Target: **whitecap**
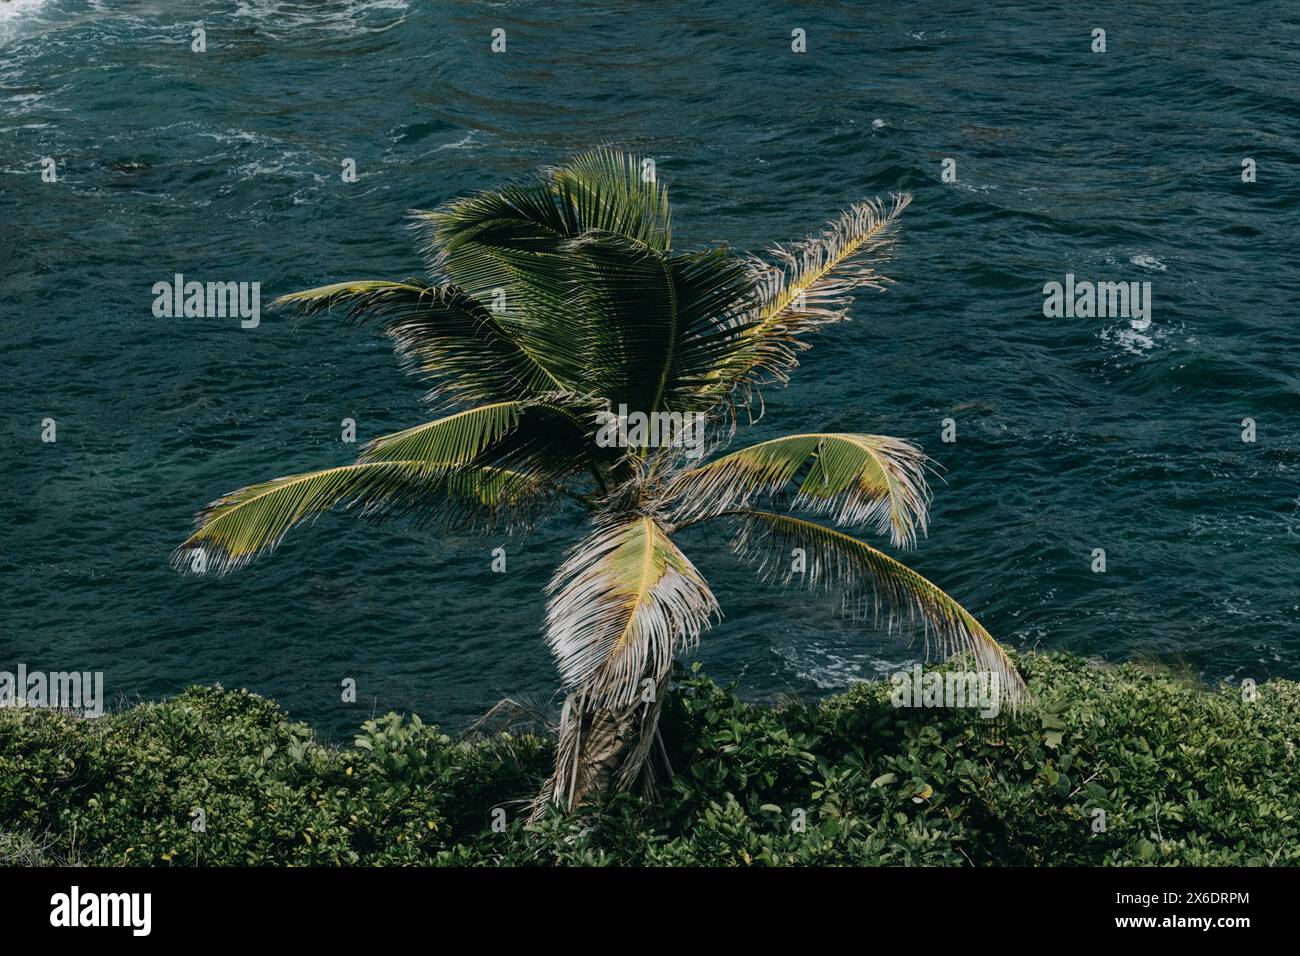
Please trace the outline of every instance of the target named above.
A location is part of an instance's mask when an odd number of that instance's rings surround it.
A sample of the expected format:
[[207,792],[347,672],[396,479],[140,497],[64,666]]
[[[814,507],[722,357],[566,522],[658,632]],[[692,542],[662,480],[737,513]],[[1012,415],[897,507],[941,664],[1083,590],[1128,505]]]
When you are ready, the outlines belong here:
[[462,139],[455,142],[442,144],[436,148],[435,152],[445,150],[466,148],[474,144],[475,134],[479,131],[471,129]]
[[1146,334],[1146,330],[1150,325],[1150,319],[1146,320],[1133,320],[1128,327],[1114,326],[1101,330],[1100,337],[1104,343],[1117,346],[1126,353],[1136,355],[1143,355],[1155,347],[1156,341],[1155,336]]
[[0,0],[0,22],[17,20],[34,13],[48,4],[50,0]]
[[[342,34],[383,33],[404,22],[410,5],[409,0],[346,0],[330,3],[306,3],[283,0],[237,0],[237,7],[232,15],[256,21],[269,36],[277,36],[276,30],[317,29]],[[377,22],[370,16],[377,12],[382,19]],[[397,14],[386,18],[384,14]]]
[[1130,263],[1141,268],[1162,272],[1167,270],[1167,266],[1159,259],[1153,255],[1145,254],[1139,254],[1130,258]]
[[916,661],[909,658],[901,661],[877,656],[865,651],[861,653],[840,653],[817,642],[809,644],[773,647],[774,653],[796,672],[800,678],[811,682],[822,690],[841,690],[861,681],[883,678],[895,672],[909,668]]

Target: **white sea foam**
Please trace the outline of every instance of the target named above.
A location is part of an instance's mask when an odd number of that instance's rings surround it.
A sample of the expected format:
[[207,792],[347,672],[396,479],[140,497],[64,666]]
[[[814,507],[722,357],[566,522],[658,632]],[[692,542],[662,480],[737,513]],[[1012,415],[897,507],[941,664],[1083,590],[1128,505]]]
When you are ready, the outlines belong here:
[[[285,0],[237,0],[237,7],[232,16],[251,19],[270,35],[281,29],[312,28],[343,34],[383,32],[405,21],[410,0],[334,0],[330,2],[289,2]],[[396,13],[397,17],[372,20],[366,19],[372,14]]]
[[827,646],[823,642],[802,640],[798,643],[780,645],[773,648],[774,652],[803,679],[810,681],[823,691],[840,691],[859,681],[878,679],[896,671],[906,669],[918,661],[910,658],[901,661],[873,654],[868,649],[858,652]]
[[1141,268],[1162,272],[1167,270],[1167,266],[1162,261],[1156,257],[1148,254],[1139,254],[1130,258],[1130,263]]
[[0,0],[0,23],[17,20],[33,14],[42,8],[49,5],[52,0]]
[[1114,326],[1103,329],[1100,334],[1101,340],[1107,344],[1117,346],[1124,352],[1134,355],[1142,355],[1155,347],[1157,337],[1163,337],[1160,333],[1147,334],[1151,327],[1151,320],[1147,319],[1132,319],[1127,326]]
[[443,144],[437,147],[435,151],[439,151],[451,149],[460,149],[469,148],[475,144],[474,139],[477,130],[470,130],[463,138],[455,142]]

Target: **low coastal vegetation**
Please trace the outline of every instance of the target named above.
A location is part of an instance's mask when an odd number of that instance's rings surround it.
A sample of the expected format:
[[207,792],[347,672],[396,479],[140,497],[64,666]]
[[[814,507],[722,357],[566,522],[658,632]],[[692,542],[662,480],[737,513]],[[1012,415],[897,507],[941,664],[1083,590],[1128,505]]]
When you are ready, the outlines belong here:
[[1300,794],[1295,785],[1296,741],[1300,739],[1300,684],[1274,679],[1247,693],[1238,687],[1209,688],[1156,666],[1094,664],[1072,656],[1028,654],[1015,658],[1035,700],[1017,716],[985,720],[972,710],[895,708],[889,682],[866,683],[817,704],[749,705],[698,672],[682,672],[663,712],[664,741],[676,774],[655,803],[622,792],[568,815],[555,810],[528,824],[529,800],[552,767],[554,739],[545,733],[485,732],[458,742],[418,719],[394,714],[366,722],[350,746],[325,744],[273,702],[246,691],[195,687],[166,702],[141,704],[92,721],[34,709],[0,710],[0,861],[12,865],[769,865],[1300,865]]

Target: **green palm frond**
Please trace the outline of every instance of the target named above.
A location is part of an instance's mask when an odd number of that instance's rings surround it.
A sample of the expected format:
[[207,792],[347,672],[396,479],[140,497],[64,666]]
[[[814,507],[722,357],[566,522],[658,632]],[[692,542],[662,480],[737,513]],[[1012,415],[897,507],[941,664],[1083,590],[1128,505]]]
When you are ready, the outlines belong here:
[[546,491],[533,480],[502,469],[461,467],[455,470],[427,467],[416,461],[382,461],[359,463],[278,478],[242,488],[215,501],[197,517],[198,529],[173,553],[173,564],[180,569],[193,568],[196,552],[202,552],[201,568],[224,573],[240,568],[259,555],[273,551],[292,527],[338,507],[356,509],[369,518],[443,510],[447,519],[464,520],[529,506]]
[[587,350],[586,319],[574,304],[577,292],[571,279],[572,255],[567,245],[583,231],[571,207],[560,202],[549,178],[538,178],[508,185],[453,202],[439,211],[416,213],[432,268],[481,301],[491,303],[497,320],[526,353],[534,357],[554,380],[553,390],[588,394],[583,375]]
[[634,411],[706,411],[727,398],[736,383],[757,367],[782,364],[771,356],[789,352],[771,336],[755,335],[755,327],[764,320],[752,265],[721,248],[688,255],[671,255],[671,215],[665,188],[647,174],[640,158],[601,149],[528,180],[478,194],[419,216],[433,268],[482,301],[500,302],[496,318],[521,348],[551,374],[557,389],[630,407]]
[[349,321],[381,323],[407,368],[434,382],[430,397],[446,396],[463,401],[484,401],[530,397],[564,389],[563,385],[543,363],[528,353],[521,341],[499,317],[467,292],[453,285],[430,286],[414,281],[363,280],[337,283],[282,296],[271,304],[292,306],[308,317],[336,307],[345,307]]
[[533,275],[567,291],[558,313],[540,305],[535,313],[539,321],[530,331],[539,348],[555,353],[578,383],[578,393],[607,400],[612,405],[627,403],[631,409],[650,411],[678,319],[672,277],[664,257],[632,239],[612,233],[588,233],[565,245],[566,258],[546,264],[554,270],[538,269]]
[[527,402],[503,402],[480,406],[375,439],[364,446],[358,460],[364,462],[393,460],[417,463],[420,469],[453,468],[464,465],[502,468],[541,482],[558,483],[575,470],[596,468],[617,458],[618,450],[598,448],[593,441],[596,408],[590,404],[531,401]]
[[649,250],[666,253],[670,244],[670,213],[666,191],[655,179],[644,179],[640,159],[600,148],[582,155],[569,164],[453,202],[438,210],[414,213],[423,238],[423,249],[435,273],[443,274],[483,302],[500,300],[503,319],[529,333],[547,325],[552,336],[562,333],[562,324],[572,321],[571,291],[564,268],[569,259],[568,242],[591,233],[618,235]]
[[452,276],[457,283],[481,298],[494,288],[527,287],[530,269],[541,259],[560,254],[561,245],[590,231],[621,235],[654,251],[667,252],[671,243],[671,213],[665,188],[653,177],[645,177],[641,158],[598,148],[581,155],[568,164],[455,201],[438,210],[414,213],[424,238],[424,250],[435,270]]
[[689,559],[679,550],[655,519],[640,515],[599,529],[573,551],[552,580],[547,615],[547,640],[566,686],[579,690],[593,707],[630,707],[642,692],[641,681],[647,678],[660,682],[666,677],[676,649],[692,647],[719,610],[715,597]]
[[599,147],[581,155],[568,164],[552,171],[551,181],[561,202],[571,210],[582,232],[604,232],[619,235],[655,251],[666,252],[671,248],[671,210],[666,189],[660,182],[650,160]]
[[537,263],[561,255],[560,246],[583,231],[572,208],[558,201],[553,185],[546,177],[534,176],[524,181],[506,184],[453,202],[438,210],[413,212],[422,240],[422,248],[434,273],[443,274],[481,300],[488,302],[498,289],[507,292],[507,315],[520,317],[531,286],[530,273]]
[[[608,150],[596,150],[538,176],[459,200],[437,211],[417,213],[432,268],[484,302],[493,302],[498,322],[556,379],[556,389],[617,402],[632,399],[642,411],[649,399],[620,389],[620,383],[641,359],[626,348],[642,331],[654,338],[655,352],[644,360],[652,364],[664,354],[666,314],[673,312],[672,293],[661,259],[670,247],[670,215],[666,192],[656,179],[643,177],[641,160]],[[649,313],[627,330],[619,325],[626,313]]]
[[875,522],[879,533],[890,535],[895,546],[908,546],[927,529],[930,494],[925,476],[926,458],[915,445],[889,436],[827,433],[789,436],[756,444],[676,475],[665,495],[678,503],[673,520],[687,524],[730,510],[743,509],[762,496],[777,495],[796,485],[792,507],[830,516],[837,524],[857,526]]
[[476,407],[374,439],[362,448],[359,462],[406,461],[416,463],[422,469],[446,468],[469,463],[516,428],[525,404],[515,400]]
[[589,392],[607,398],[612,406],[625,404],[634,411],[653,412],[662,398],[665,379],[681,321],[674,274],[666,258],[634,240],[611,233],[592,233],[572,243],[569,269],[576,300],[575,306],[585,324],[584,383]]
[[640,412],[703,412],[717,404],[721,371],[737,349],[745,348],[740,323],[752,300],[752,279],[740,262],[719,249],[697,254],[664,256],[625,238],[610,234],[591,234],[572,243],[571,272],[576,302],[586,322],[583,378],[585,391]]
[[[831,595],[854,620],[864,616],[874,623],[884,622],[891,630],[897,626],[922,635],[928,655],[933,642],[943,657],[969,653],[980,670],[997,675],[1001,696],[1014,712],[1029,695],[1022,678],[999,644],[963,606],[923,576],[888,555],[842,532],[800,519],[761,511],[729,513],[741,526],[734,545],[738,554],[758,562],[760,573],[767,579]],[[806,568],[801,572],[794,571],[790,554],[795,547],[804,549]]]
[[674,255],[669,261],[678,316],[670,351],[664,356],[656,410],[708,412],[730,393],[736,375],[754,363],[754,338],[746,334],[756,296],[752,273],[724,247],[699,253]]

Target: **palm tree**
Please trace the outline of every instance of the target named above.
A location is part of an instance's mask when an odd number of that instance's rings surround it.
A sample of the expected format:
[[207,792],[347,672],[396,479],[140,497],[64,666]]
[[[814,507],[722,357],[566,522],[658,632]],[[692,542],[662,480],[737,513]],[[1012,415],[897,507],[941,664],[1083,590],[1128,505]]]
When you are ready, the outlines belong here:
[[[845,318],[851,291],[886,282],[872,267],[888,251],[891,227],[911,197],[857,204],[806,243],[773,249],[771,262],[734,255],[725,246],[687,253],[672,250],[668,196],[647,163],[601,148],[558,168],[415,215],[434,280],[342,282],[278,298],[310,315],[341,305],[351,320],[382,325],[405,364],[432,384],[428,397],[452,413],[369,442],[355,463],[280,478],[234,491],[199,513],[196,531],[176,550],[176,565],[227,572],[274,548],[294,525],[338,507],[376,518],[407,516],[457,529],[528,526],[549,508],[585,509],[590,531],[561,564],[550,586],[545,633],[566,690],[555,767],[534,806],[572,809],[606,790],[655,787],[658,722],[675,654],[692,647],[721,611],[708,585],[675,539],[686,528],[721,522],[763,577],[829,594],[850,614],[918,630],[943,653],[971,653],[980,668],[998,674],[1004,702],[1015,708],[1025,691],[1018,673],[986,629],[952,597],[884,551],[806,515],[846,528],[870,527],[903,548],[927,529],[926,456],[905,440],[865,434],[799,434],[716,455],[767,384],[784,384],[810,331]],[[618,410],[685,416],[676,421],[703,423],[713,460],[693,461],[684,440],[619,444],[598,440]]]

